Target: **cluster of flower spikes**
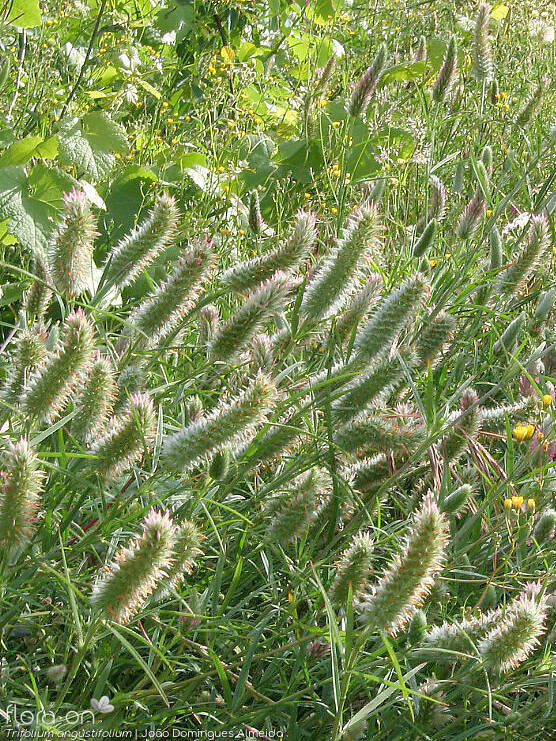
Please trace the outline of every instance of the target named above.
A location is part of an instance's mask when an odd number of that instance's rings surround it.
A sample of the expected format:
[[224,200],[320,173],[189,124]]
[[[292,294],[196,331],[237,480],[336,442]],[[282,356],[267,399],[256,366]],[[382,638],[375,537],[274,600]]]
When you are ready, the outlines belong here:
[[[59,342],[39,323],[22,332],[3,397],[38,425],[50,424],[70,411],[72,435],[88,445],[90,469],[108,484],[115,482],[152,450],[158,422],[153,401],[144,390],[121,380],[140,377],[140,361],[129,364],[134,348],[163,344],[198,314],[200,345],[207,358],[229,382],[229,392],[206,410],[199,407],[179,429],[168,429],[163,436],[159,461],[165,470],[184,474],[210,463],[211,476],[222,481],[229,473],[230,457],[242,462],[242,474],[295,456],[306,436],[305,411],[328,403],[333,430],[329,441],[338,459],[340,476],[363,496],[387,486],[393,472],[416,453],[426,432],[426,422],[414,408],[390,409],[392,394],[408,399],[409,381],[439,357],[454,332],[455,318],[446,310],[422,312],[430,294],[426,276],[416,272],[385,293],[382,281],[367,266],[381,244],[381,221],[377,189],[374,196],[353,209],[338,237],[308,273],[307,264],[318,243],[315,215],[300,210],[286,239],[260,255],[225,271],[218,280],[234,307],[223,322],[218,308],[204,300],[203,286],[214,271],[216,260],[210,241],[186,250],[168,276],[129,315],[121,353],[109,358],[99,352],[92,319],[77,309],[62,322]],[[364,530],[355,536],[335,566],[329,590],[334,603],[340,606],[354,596],[362,624],[396,635],[416,614],[444,563],[447,541],[447,513],[461,508],[470,495],[470,486],[458,486],[440,506],[434,494],[427,493],[414,515],[401,552],[375,583],[371,583],[373,540]],[[150,511],[141,534],[120,551],[93,588],[92,604],[107,616],[123,623],[133,618],[149,601],[168,597],[191,568],[202,538],[194,523],[174,523],[169,513]],[[90,288],[84,268],[92,253],[93,226],[88,204],[74,194],[66,199],[66,215],[53,240],[50,267],[38,273],[26,301],[28,315],[43,319],[52,291],[71,299]],[[286,483],[263,507],[267,541],[288,544],[326,521],[333,509],[329,474],[315,466]],[[103,285],[126,287],[176,238],[179,211],[171,198],[164,195],[157,199],[152,211],[108,256]],[[445,429],[437,444],[437,454],[451,465],[481,428],[504,426],[509,407],[479,408],[477,396],[470,392],[462,396],[459,410],[447,412]],[[311,340],[324,338],[332,325],[345,352],[333,352],[329,368],[308,374],[296,387],[298,403],[291,403],[282,372],[293,356],[308,354]],[[510,294],[537,264],[547,245],[546,219],[535,216],[522,254],[499,280]],[[416,232],[412,256],[420,260],[433,243],[437,226],[446,215],[446,187],[434,176],[430,209]],[[18,508],[21,522],[33,521],[43,476],[38,473],[21,496],[11,485],[1,501],[0,525],[11,522]],[[530,630],[512,651],[502,655],[495,637],[485,632],[483,652],[491,666],[503,670],[533,649],[543,621],[529,618]],[[385,62],[382,50],[354,92],[351,115],[363,115]],[[467,241],[479,230],[487,200],[478,188],[460,217],[457,236]],[[455,73],[455,51],[451,43],[437,87],[439,99],[447,93]],[[523,599],[506,618],[516,620],[534,609]],[[257,197],[252,198],[252,220],[260,231],[262,217]],[[57,267],[65,260],[72,265],[73,282]],[[336,501],[341,516],[347,521],[354,512]],[[70,228],[76,233],[74,257],[71,253]],[[20,526],[21,535],[28,538],[33,528]],[[289,320],[298,308],[300,321],[295,325]]]

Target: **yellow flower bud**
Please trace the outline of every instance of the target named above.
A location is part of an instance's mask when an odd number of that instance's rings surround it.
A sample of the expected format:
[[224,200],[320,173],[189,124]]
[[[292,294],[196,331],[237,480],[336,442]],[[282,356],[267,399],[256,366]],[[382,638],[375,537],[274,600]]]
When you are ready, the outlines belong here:
[[531,498],[530,497],[527,501],[527,505],[529,510],[534,511],[536,506],[536,502],[535,499]]
[[524,500],[525,499],[521,496],[513,496],[512,499],[512,505],[514,509],[520,509],[523,504]]
[[546,394],[544,395],[543,395],[542,399],[544,406],[549,406],[551,405],[553,400],[553,396],[550,394]]
[[512,507],[512,500],[511,498],[508,498],[504,499],[504,507],[506,510],[510,510]]

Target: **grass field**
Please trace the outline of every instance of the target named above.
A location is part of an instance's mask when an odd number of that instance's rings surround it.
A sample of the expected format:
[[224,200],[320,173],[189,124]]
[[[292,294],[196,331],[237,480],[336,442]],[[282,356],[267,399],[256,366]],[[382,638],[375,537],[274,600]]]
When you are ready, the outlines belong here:
[[90,0],[83,2],[12,1],[0,11],[0,90],[0,738],[282,738],[290,741],[552,739],[556,722],[556,475],[555,186],[556,180],[555,9],[548,3],[508,0],[503,3],[312,0],[299,4],[278,0]]

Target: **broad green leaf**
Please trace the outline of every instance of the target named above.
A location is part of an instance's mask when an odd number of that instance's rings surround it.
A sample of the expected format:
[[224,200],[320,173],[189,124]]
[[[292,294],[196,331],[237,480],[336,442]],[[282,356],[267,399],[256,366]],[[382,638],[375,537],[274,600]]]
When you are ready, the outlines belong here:
[[333,20],[337,12],[344,6],[344,0],[315,0],[309,4],[306,12],[307,18],[313,21],[318,25],[327,25]]
[[207,161],[205,156],[200,153],[193,152],[183,155],[179,160],[179,164],[183,172],[191,178],[191,179],[201,190],[206,191],[210,182],[210,171],[207,166]]
[[174,0],[169,6],[158,13],[157,20],[157,26],[163,34],[175,32],[176,36],[176,42],[179,43],[184,40],[193,26],[194,14],[193,4],[184,0]]
[[7,167],[13,165],[22,165],[29,161],[32,157],[41,157],[47,159],[53,159],[57,153],[57,137],[51,137],[46,141],[38,136],[32,136],[13,142],[0,157],[0,167]]
[[386,70],[381,79],[381,85],[394,80],[401,81],[413,81],[420,78],[426,71],[427,65],[425,61],[419,61],[417,62],[412,62],[396,65]]
[[0,169],[0,218],[8,220],[8,229],[24,247],[36,253],[42,253],[46,251],[53,224],[63,203],[63,193],[70,190],[75,183],[72,178],[56,170],[37,165],[29,176],[22,166],[11,166]]
[[122,128],[102,112],[93,112],[85,115],[81,120],[73,119],[64,123],[59,134],[59,143],[60,159],[62,163],[72,165],[91,180],[98,180],[107,176],[113,168],[115,161],[114,154],[126,152],[128,147],[126,137]]
[[7,245],[11,245],[17,243],[17,239],[9,232],[8,227],[8,219],[0,222],[0,244]]
[[503,4],[496,4],[492,9],[490,14],[493,19],[499,21],[505,19],[509,12],[509,7]]
[[7,22],[15,26],[22,28],[31,28],[40,25],[41,21],[41,16],[39,0],[12,0],[11,4],[11,9],[7,17]]

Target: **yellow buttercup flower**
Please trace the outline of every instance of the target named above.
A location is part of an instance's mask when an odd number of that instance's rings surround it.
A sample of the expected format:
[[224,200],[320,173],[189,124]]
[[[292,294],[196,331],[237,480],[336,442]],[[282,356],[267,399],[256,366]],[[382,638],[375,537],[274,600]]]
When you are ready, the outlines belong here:
[[513,434],[514,438],[518,441],[523,441],[527,439],[531,438],[534,433],[535,429],[534,425],[530,424],[524,424],[520,423],[515,426],[513,430]]
[[507,510],[511,510],[512,506],[512,500],[511,498],[508,498],[504,499],[504,508]]
[[531,498],[530,497],[527,501],[527,505],[529,510],[534,511],[536,506],[536,502],[535,499]]
[[553,396],[550,394],[546,394],[542,396],[542,399],[544,406],[549,406],[552,404],[553,400]]
[[523,504],[524,500],[525,499],[521,496],[513,496],[511,500],[512,501],[512,505],[514,509],[520,509]]

